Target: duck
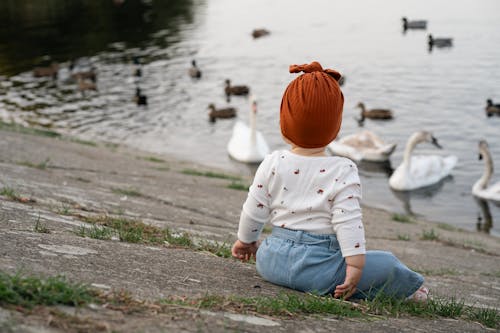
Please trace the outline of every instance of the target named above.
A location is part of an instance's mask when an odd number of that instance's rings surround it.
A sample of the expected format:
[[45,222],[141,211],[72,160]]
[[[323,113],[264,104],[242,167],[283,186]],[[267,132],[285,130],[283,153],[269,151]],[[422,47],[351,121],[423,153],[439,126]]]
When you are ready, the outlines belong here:
[[384,162],[388,161],[390,156],[394,151],[396,147],[396,143],[386,143],[372,131],[365,130],[358,133],[352,134],[331,142],[328,147],[332,154],[347,157],[356,162],[368,161],[373,162]]
[[252,31],[252,35],[254,39],[262,37],[270,34],[270,31],[269,31],[265,29],[261,28],[262,29],[255,29]]
[[451,38],[434,38],[432,34],[429,34],[428,37],[428,42],[429,48],[436,47],[451,47],[453,43],[453,39]]
[[484,200],[489,200],[497,202],[500,202],[500,180],[493,185],[488,185],[494,171],[493,162],[487,143],[484,139],[479,142],[479,160],[484,159],[485,163],[485,166],[483,174],[475,183],[472,188],[472,194],[475,196]]
[[74,61],[70,61],[69,69],[71,73],[71,78],[76,80],[81,79],[85,80],[86,79],[90,79],[95,84],[97,80],[97,76],[96,71],[94,66],[90,70],[86,71],[82,71],[74,72],[75,65]]
[[199,68],[197,67],[195,59],[194,61],[193,59],[191,63],[192,65],[191,69],[190,67],[188,73],[191,78],[201,78],[202,74]]
[[237,112],[236,108],[231,107],[216,109],[215,105],[213,104],[209,104],[208,109],[210,109],[209,115],[209,119],[212,123],[216,121],[216,119],[222,119],[233,118],[236,116]]
[[495,114],[500,115],[500,104],[493,104],[493,101],[490,99],[487,100],[487,105],[485,109],[488,117],[490,117],[494,115]]
[[411,29],[426,29],[427,27],[427,21],[425,20],[415,20],[409,21],[406,17],[402,17],[403,28],[404,30]]
[[50,66],[42,67],[35,67],[33,70],[33,76],[36,77],[52,77],[53,79],[57,79],[58,75],[59,68],[59,64],[55,62],[52,62]]
[[434,155],[412,155],[413,150],[418,143],[424,142],[428,142],[440,149],[442,149],[437,140],[429,131],[417,131],[410,136],[405,148],[403,162],[398,166],[389,179],[389,184],[392,189],[398,191],[408,191],[433,185],[439,182],[450,174],[452,169],[454,168],[458,160],[456,156],[452,155],[445,157]]
[[250,126],[248,126],[244,123],[240,121],[236,122],[233,128],[232,136],[229,141],[227,147],[228,153],[230,157],[240,162],[253,164],[256,163],[260,163],[270,151],[269,147],[262,134],[256,130],[257,106],[257,102],[253,96],[251,101]]
[[136,106],[147,106],[148,104],[147,100],[147,96],[142,94],[141,91],[142,90],[138,87],[137,86],[136,91],[133,101],[138,105]]
[[360,102],[355,106],[361,109],[360,116],[359,120],[358,118],[357,120],[360,126],[362,126],[364,122],[365,118],[375,119],[380,120],[386,120],[393,119],[393,113],[391,110],[387,109],[376,109],[366,110],[364,103]]
[[226,96],[235,95],[248,95],[250,90],[248,86],[242,85],[235,86],[231,86],[231,81],[228,79],[226,79],[225,82],[225,92]]
[[78,78],[78,90],[83,92],[88,90],[92,90],[97,91],[97,87],[95,83],[91,81],[82,79],[83,78]]

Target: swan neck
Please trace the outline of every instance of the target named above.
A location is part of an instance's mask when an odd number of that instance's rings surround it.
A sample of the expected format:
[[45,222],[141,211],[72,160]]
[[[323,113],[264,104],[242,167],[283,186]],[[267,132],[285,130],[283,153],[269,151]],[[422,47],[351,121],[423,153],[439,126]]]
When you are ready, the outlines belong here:
[[413,151],[415,147],[420,141],[418,136],[417,135],[413,135],[408,141],[405,148],[403,160],[403,164],[405,165],[406,169],[410,169],[411,157],[412,151]]
[[483,174],[479,180],[478,180],[474,186],[474,187],[478,187],[481,189],[485,189],[487,186],[490,180],[494,170],[493,163],[490,153],[486,150],[481,150],[481,154],[484,160],[485,164],[485,166]]
[[250,138],[251,144],[255,146],[256,142],[256,113],[252,110],[250,114]]

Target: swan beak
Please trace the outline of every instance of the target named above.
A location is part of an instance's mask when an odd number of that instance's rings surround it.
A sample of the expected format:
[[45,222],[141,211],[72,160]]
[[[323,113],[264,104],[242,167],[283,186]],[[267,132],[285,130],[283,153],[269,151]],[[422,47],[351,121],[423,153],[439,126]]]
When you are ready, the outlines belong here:
[[479,152],[478,159],[480,160],[484,159],[483,158],[482,154],[480,153]]
[[431,143],[435,146],[440,149],[442,149],[442,146],[440,145],[435,137],[432,137],[432,139]]

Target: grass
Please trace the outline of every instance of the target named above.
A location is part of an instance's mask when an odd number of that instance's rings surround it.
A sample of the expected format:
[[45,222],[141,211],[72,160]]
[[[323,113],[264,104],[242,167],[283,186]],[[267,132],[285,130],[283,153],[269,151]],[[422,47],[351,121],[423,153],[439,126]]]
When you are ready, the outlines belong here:
[[292,317],[299,315],[320,314],[336,315],[340,317],[361,317],[363,314],[355,309],[355,305],[337,300],[331,297],[321,297],[307,294],[301,295],[283,293],[277,296],[271,297],[267,296],[253,297],[222,296],[214,295],[206,295],[200,298],[194,299],[181,299],[173,297],[161,300],[161,303],[168,304],[174,304],[218,311],[224,311],[231,310],[246,313],[256,313],[269,316]]
[[0,195],[2,195],[7,197],[13,200],[19,200],[20,197],[14,189],[10,187],[3,187],[0,191]]
[[114,232],[112,229],[104,227],[93,225],[90,227],[86,227],[85,225],[81,225],[77,230],[75,233],[79,236],[83,237],[87,237],[95,239],[106,240],[110,240],[114,234]]
[[85,183],[91,183],[91,181],[87,179],[80,177],[76,177],[75,180]]
[[439,240],[439,235],[433,230],[435,229],[430,229],[429,231],[427,230],[423,230],[421,238],[421,240],[428,240],[432,241]]
[[230,258],[232,257],[231,246],[230,244],[224,242],[202,241],[197,247],[198,250],[203,251],[207,251],[214,254],[219,257],[226,258]]
[[69,206],[65,204],[62,204],[61,208],[57,210],[57,213],[60,215],[72,215],[72,213]]
[[111,189],[113,193],[121,195],[125,195],[133,197],[140,197],[144,195],[137,190],[138,189],[130,188],[113,188]]
[[28,161],[24,161],[18,162],[16,164],[28,167],[35,168],[42,170],[45,170],[47,167],[50,160],[50,158],[46,158],[43,162],[37,163],[33,163]]
[[170,168],[166,166],[164,167],[158,167],[154,168],[155,170],[162,171],[170,171]]
[[459,273],[456,269],[450,268],[443,268],[435,270],[429,269],[431,270],[426,270],[412,269],[415,271],[421,274],[428,276],[455,276],[459,274]]
[[93,217],[84,217],[83,220],[88,223],[95,224],[90,229],[80,225],[76,232],[78,236],[100,239],[111,239],[114,234],[123,242],[138,243],[161,244],[166,244],[178,246],[189,247],[193,246],[193,242],[189,236],[185,233],[173,233],[167,228],[163,229],[150,225],[144,223],[138,220],[134,220],[123,217],[115,217],[105,215]]
[[39,214],[37,221],[36,221],[34,226],[33,231],[39,233],[50,233],[50,231],[45,225],[40,222],[40,216]]
[[92,146],[92,147],[96,147],[98,146],[96,142],[85,140],[84,140],[77,138],[71,138],[70,141],[76,143],[83,145]]
[[245,297],[207,295],[194,299],[174,297],[161,300],[160,303],[167,304],[174,304],[196,308],[209,309],[215,311],[229,311],[243,313],[253,313],[270,316],[285,317],[296,317],[302,315],[332,315],[342,318],[377,316],[387,316],[398,317],[403,314],[427,318],[433,318],[442,317],[477,321],[491,328],[499,328],[500,320],[498,311],[494,309],[485,309],[466,306],[463,301],[458,301],[454,298],[448,299],[429,299],[427,303],[418,303],[395,298],[379,293],[373,300],[350,303],[328,296],[317,296],[309,294],[287,294],[283,293],[277,296]]
[[481,272],[480,275],[491,277],[495,277],[500,278],[500,271],[494,271],[492,272]]
[[238,182],[233,181],[228,185],[226,186],[227,188],[232,189],[243,191],[245,191],[245,192],[249,190],[249,186],[247,185],[242,184]]
[[162,159],[151,156],[146,157],[143,158],[141,158],[147,161],[153,162],[156,163],[166,163],[166,161]]
[[184,169],[180,172],[187,175],[201,176],[211,178],[226,179],[236,181],[241,181],[240,177],[233,176],[221,173],[212,172],[210,171],[206,172],[202,172],[197,170],[191,169]]
[[454,231],[458,230],[458,228],[448,224],[443,223],[439,223],[438,225],[437,223],[437,227],[444,230],[450,231]]
[[231,258],[231,245],[225,242],[210,241],[204,240],[196,243],[188,233],[174,232],[167,228],[160,228],[152,225],[146,224],[139,220],[134,220],[123,217],[114,217],[106,215],[101,216],[79,216],[84,221],[93,225],[90,228],[83,225],[77,228],[75,232],[78,236],[106,240],[108,240],[115,236],[122,242],[138,243],[175,246],[187,248],[197,251],[206,251],[220,257],[227,258]]
[[412,218],[411,217],[407,215],[394,213],[392,216],[392,220],[397,222],[406,223],[412,223],[414,222]]
[[399,240],[406,241],[410,241],[410,236],[407,234],[398,234],[397,239]]
[[10,275],[0,271],[0,305],[13,305],[31,308],[37,305],[53,305],[60,304],[73,306],[77,306],[89,303],[95,301],[95,292],[86,285],[68,282],[64,277],[58,276],[54,277],[42,278],[31,276],[24,276],[19,273]]
[[0,128],[1,130],[5,130],[27,134],[54,138],[59,137],[62,135],[58,133],[53,131],[41,129],[26,127],[13,123],[6,123],[2,121],[0,121]]
[[5,196],[14,201],[16,201],[22,203],[32,203],[36,201],[33,199],[27,198],[20,195],[16,192],[16,190],[10,187],[3,187],[0,191],[0,195],[1,195]]

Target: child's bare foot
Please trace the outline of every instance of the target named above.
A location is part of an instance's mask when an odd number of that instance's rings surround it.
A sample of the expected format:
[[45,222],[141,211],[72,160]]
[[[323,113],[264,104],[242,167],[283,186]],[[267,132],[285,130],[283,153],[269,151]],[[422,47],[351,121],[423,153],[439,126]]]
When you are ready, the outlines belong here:
[[416,292],[407,298],[409,300],[415,301],[416,302],[423,303],[427,302],[428,297],[429,293],[429,289],[423,286],[421,286]]

